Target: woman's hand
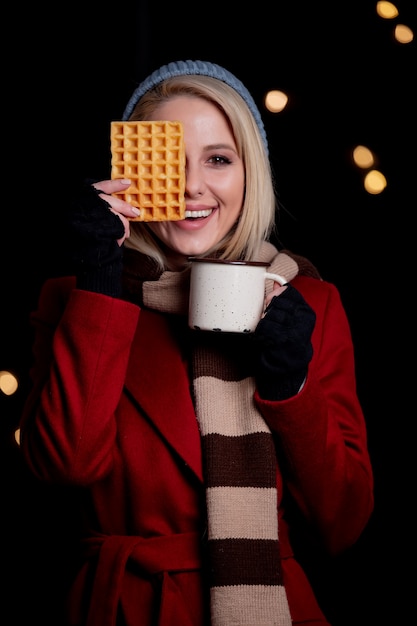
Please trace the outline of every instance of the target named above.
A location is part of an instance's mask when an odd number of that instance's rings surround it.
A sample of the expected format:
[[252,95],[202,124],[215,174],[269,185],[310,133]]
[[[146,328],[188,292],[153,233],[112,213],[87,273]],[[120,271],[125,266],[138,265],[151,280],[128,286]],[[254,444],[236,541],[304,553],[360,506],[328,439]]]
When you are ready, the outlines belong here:
[[315,313],[300,294],[291,284],[283,286],[276,286],[268,299],[269,303],[264,315],[258,324],[253,335],[255,351],[255,376],[259,393],[264,399],[275,400],[282,400],[297,394],[306,378],[309,363],[313,354],[311,338],[315,325],[316,318]]
[[93,187],[98,191],[104,192],[98,196],[109,205],[109,210],[120,218],[124,226],[124,236],[117,240],[118,245],[121,246],[126,238],[130,236],[130,223],[128,218],[132,218],[137,217],[140,213],[139,209],[132,206],[120,198],[116,197],[111,194],[126,190],[130,185],[131,181],[127,179],[117,179],[113,180],[105,180],[93,184]]
[[129,186],[130,181],[122,180],[106,180],[98,182],[84,184],[70,203],[68,215],[68,224],[70,248],[69,255],[77,280],[77,287],[84,290],[91,291],[114,297],[121,297],[121,286],[123,243],[130,233],[129,217],[138,216],[138,210],[120,198],[110,195],[116,192],[124,190]]

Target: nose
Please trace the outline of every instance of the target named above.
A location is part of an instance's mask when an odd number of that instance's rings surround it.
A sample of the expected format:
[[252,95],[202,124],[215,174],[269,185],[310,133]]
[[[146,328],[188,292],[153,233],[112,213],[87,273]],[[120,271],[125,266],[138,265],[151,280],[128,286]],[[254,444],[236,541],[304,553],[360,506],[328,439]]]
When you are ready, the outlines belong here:
[[185,171],[185,196],[189,198],[193,198],[204,194],[205,186],[204,176],[202,171],[197,164],[192,164],[187,161]]

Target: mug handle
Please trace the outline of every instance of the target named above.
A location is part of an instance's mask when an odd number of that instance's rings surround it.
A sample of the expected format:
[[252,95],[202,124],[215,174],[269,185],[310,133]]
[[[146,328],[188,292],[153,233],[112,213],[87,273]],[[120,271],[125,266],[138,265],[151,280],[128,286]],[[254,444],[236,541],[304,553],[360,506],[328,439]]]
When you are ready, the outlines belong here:
[[270,279],[275,281],[276,282],[277,282],[282,286],[287,284],[288,282],[286,278],[278,274],[270,273],[266,272],[265,275],[265,279]]

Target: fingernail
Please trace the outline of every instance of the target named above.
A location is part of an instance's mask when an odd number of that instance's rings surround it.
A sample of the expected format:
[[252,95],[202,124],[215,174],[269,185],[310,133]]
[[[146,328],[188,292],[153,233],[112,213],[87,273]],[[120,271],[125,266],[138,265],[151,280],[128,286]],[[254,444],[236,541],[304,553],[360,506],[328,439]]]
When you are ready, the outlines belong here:
[[141,215],[140,214],[140,210],[139,209],[135,207],[131,207],[132,213],[137,216]]
[[131,184],[131,180],[127,179],[120,179],[119,183],[120,182],[124,184],[129,185]]

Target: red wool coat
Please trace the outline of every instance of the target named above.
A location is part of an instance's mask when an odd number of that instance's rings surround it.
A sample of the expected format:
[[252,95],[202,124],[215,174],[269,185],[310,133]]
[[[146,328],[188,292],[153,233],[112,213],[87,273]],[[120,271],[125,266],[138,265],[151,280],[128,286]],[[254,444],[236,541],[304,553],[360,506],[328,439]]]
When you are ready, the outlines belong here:
[[[123,612],[127,626],[203,626],[209,620],[201,569],[204,523],[204,490],[199,432],[190,393],[187,365],[167,316],[144,310],[129,302],[75,289],[72,277],[47,281],[32,319],[35,328],[33,389],[27,401],[21,423],[21,449],[27,463],[37,478],[52,483],[81,487],[88,501],[84,514],[86,534],[78,570],[70,592],[67,613],[70,626],[114,626],[118,609]],[[279,533],[284,579],[293,623],[308,626],[327,624],[301,567],[292,554],[285,514],[285,498],[295,501],[307,523],[315,530],[330,554],[336,554],[352,545],[359,537],[373,510],[373,476],[368,452],[364,418],[355,391],[354,359],[350,330],[337,288],[324,281],[300,276],[291,281],[315,311],[317,318],[312,340],[314,352],[305,386],[297,396],[281,402],[263,401],[256,393],[254,398],[276,438],[278,453]]]

